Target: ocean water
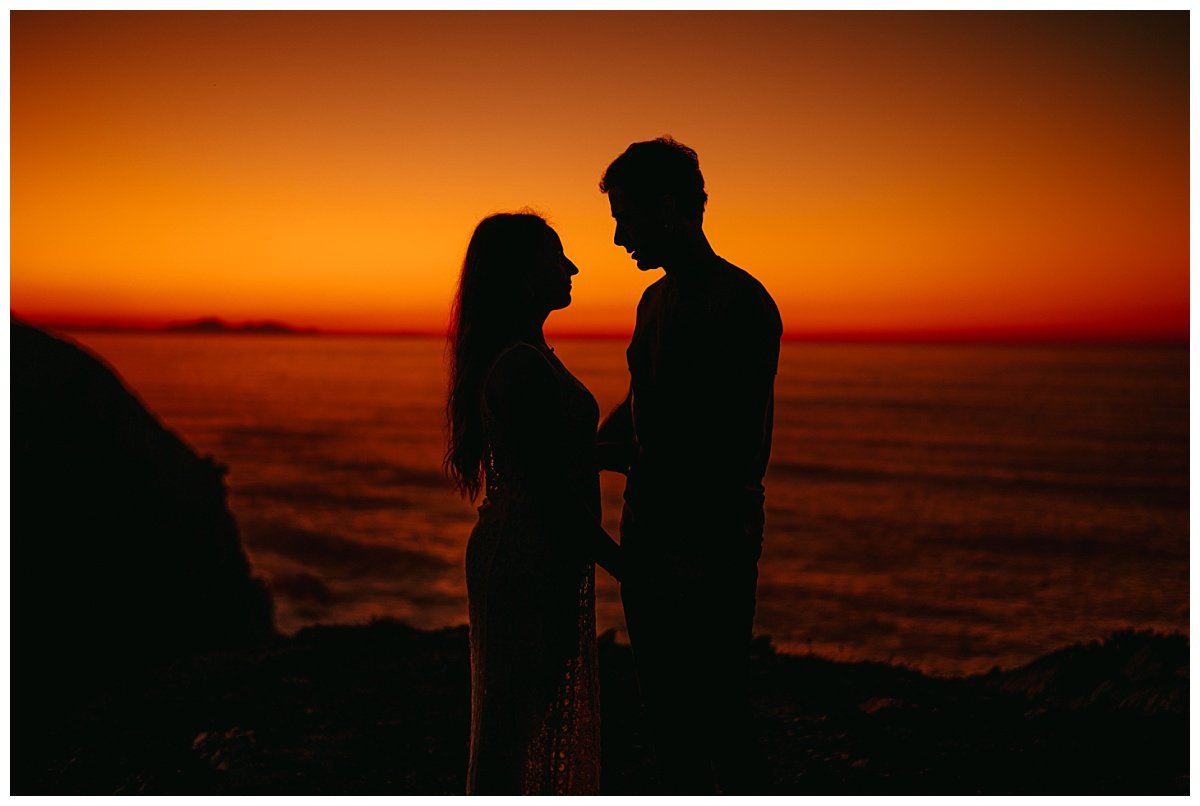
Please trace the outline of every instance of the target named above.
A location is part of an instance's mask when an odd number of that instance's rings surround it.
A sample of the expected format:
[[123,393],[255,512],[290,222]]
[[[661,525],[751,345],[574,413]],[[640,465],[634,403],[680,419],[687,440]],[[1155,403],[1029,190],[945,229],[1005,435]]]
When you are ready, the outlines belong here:
[[[1184,347],[784,344],[776,387],[775,441],[767,481],[767,523],[755,629],[786,651],[904,663],[935,673],[965,673],[1018,664],[1053,649],[1129,627],[1189,631],[1188,350]],[[389,615],[426,628],[465,623],[464,551],[475,508],[451,491],[441,472],[445,373],[442,341],[434,339],[74,333],[72,337],[107,360],[157,415],[196,449],[227,466],[231,504],[254,568],[274,589],[279,627],[289,632],[311,623],[355,623]],[[561,339],[556,352],[608,411],[626,392],[623,341]],[[616,584],[598,572],[598,627],[624,630]],[[616,536],[623,478],[604,473],[605,526]]]

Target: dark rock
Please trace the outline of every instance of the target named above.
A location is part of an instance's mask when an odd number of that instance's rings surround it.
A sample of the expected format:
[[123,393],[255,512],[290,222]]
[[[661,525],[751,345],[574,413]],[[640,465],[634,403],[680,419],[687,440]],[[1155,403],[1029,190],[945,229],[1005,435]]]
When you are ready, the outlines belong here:
[[274,636],[271,599],[264,585],[253,577],[227,502],[222,467],[195,454],[178,436],[164,428],[106,364],[78,346],[15,321],[11,325],[11,625],[13,734],[45,734],[88,697],[103,696],[115,679],[133,677],[152,666],[197,653],[249,647]]
[[1145,714],[1187,714],[1189,710],[1189,651],[1187,637],[1179,634],[1166,636],[1149,631],[1126,631],[1116,632],[1105,641],[1076,645],[1059,650],[1012,671],[990,673],[987,678],[1004,692],[1018,693],[1067,709],[1097,709]]

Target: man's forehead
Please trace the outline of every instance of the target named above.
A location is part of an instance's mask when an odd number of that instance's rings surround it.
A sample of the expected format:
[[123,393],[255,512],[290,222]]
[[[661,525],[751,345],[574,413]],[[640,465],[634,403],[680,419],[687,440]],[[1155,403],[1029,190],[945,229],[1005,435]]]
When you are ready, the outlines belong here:
[[611,188],[608,193],[608,197],[610,205],[610,209],[614,217],[620,215],[626,214],[632,211],[633,206],[623,192],[616,188]]

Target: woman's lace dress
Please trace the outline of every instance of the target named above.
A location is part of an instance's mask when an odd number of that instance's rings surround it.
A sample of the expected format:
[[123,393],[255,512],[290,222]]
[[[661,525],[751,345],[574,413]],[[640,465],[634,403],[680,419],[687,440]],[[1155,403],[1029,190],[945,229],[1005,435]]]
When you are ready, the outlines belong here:
[[467,794],[596,794],[599,788],[599,722],[594,600],[594,565],[585,548],[588,530],[600,528],[599,482],[595,462],[595,436],[599,413],[594,398],[547,349],[519,342],[498,356],[484,385],[483,424],[489,449],[485,459],[486,495],[466,549],[472,671],[472,715]]

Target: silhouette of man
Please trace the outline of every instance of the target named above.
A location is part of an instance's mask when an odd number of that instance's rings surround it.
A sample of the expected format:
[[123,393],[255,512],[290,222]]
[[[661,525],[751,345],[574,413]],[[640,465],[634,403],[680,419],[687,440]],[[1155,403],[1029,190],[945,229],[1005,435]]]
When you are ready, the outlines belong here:
[[695,151],[666,137],[632,144],[606,170],[599,188],[607,194],[616,224],[614,242],[628,251],[641,271],[662,268],[665,274],[646,289],[638,305],[635,329],[627,354],[631,383],[628,396],[600,425],[601,466],[628,473],[621,530],[625,574],[621,594],[642,698],[654,738],[663,784],[668,792],[746,792],[762,786],[762,769],[750,732],[747,673],[764,518],[763,480],[772,436],[773,392],[782,326],[777,307],[761,282],[716,254],[701,227],[707,196]]

